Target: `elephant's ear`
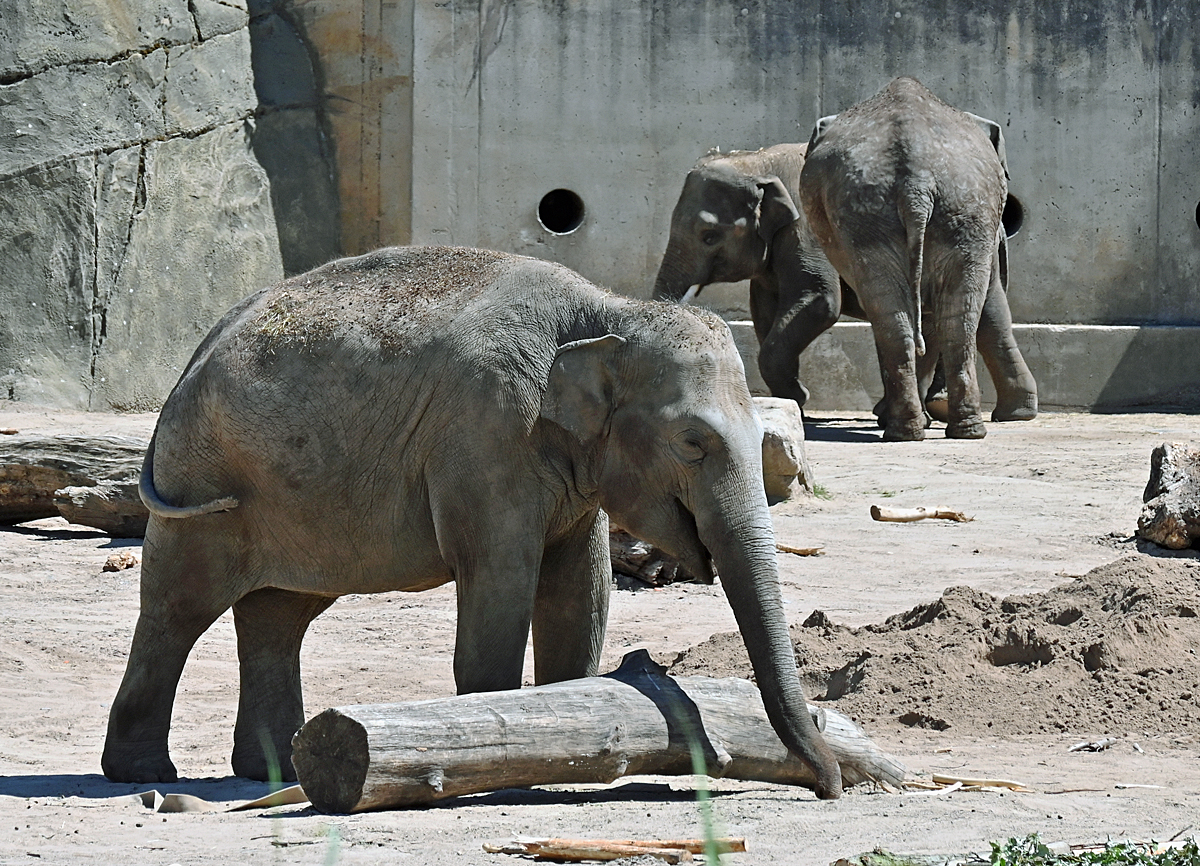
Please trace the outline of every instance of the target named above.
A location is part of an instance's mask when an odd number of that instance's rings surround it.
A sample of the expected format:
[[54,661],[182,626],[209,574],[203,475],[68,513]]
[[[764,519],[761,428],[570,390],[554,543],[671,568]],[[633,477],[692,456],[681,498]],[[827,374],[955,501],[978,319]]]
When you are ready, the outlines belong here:
[[613,391],[614,375],[611,362],[614,351],[626,341],[618,335],[609,334],[602,337],[572,342],[559,347],[551,367],[547,387],[542,398],[540,415],[568,431],[583,443],[593,441],[603,433],[613,406]]
[[824,135],[830,124],[839,116],[835,114],[826,116],[819,119],[816,123],[812,132],[808,145],[810,151]]
[[1001,126],[996,122],[983,117],[968,113],[969,117],[973,120],[988,137],[996,151],[1002,165],[1006,179],[1010,177],[1008,168],[1004,138]]
[[761,195],[759,207],[758,235],[769,244],[778,230],[798,219],[800,214],[791,196],[778,176],[767,176],[755,179]]

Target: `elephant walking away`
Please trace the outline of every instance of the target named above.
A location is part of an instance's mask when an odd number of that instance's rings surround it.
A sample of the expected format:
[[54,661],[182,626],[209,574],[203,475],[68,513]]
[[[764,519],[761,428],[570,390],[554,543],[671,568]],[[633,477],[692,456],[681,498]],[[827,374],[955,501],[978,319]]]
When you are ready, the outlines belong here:
[[939,355],[945,365],[948,417],[946,435],[955,438],[982,438],[985,434],[974,362],[977,339],[998,392],[994,421],[1032,418],[1037,412],[1036,385],[1015,343],[1003,281],[1007,275],[1007,252],[1001,217],[1007,194],[1007,174],[1000,126],[948,106],[913,78],[899,77],[873,97],[819,123],[810,141],[800,180],[800,199],[812,231],[838,273],[854,290],[873,331],[884,383],[885,440],[923,439],[926,421],[923,403]]
[[772,526],[762,483],[760,430],[731,333],[719,318],[690,308],[642,302],[610,294],[556,263],[482,250],[410,247],[339,260],[249,297],[226,315],[199,346],[161,412],[143,468],[141,494],[151,512],[144,548],[141,607],[124,678],[111,709],[102,765],[109,779],[145,783],[176,778],[167,745],[174,693],[190,647],[219,615],[233,607],[240,663],[240,691],[232,761],[236,774],[264,780],[275,758],[285,779],[293,779],[290,739],[304,721],[299,664],[300,643],[310,622],[342,594],[422,590],[455,581],[458,613],[454,673],[459,693],[520,688],[524,651],[531,632],[538,684],[596,675],[605,630],[611,574],[606,511],[627,530],[672,554],[694,575],[712,582],[714,564],[746,644],[770,720],[785,745],[814,769],[824,799],[841,795],[840,769],[806,710],[779,590]]
[[[801,210],[799,185],[808,144],[779,144],[758,151],[712,152],[700,159],[687,176],[672,215],[670,237],[654,284],[655,299],[674,301],[695,297],[708,283],[750,280],[750,309],[759,346],[758,369],[773,396],[793,399],[803,408],[810,394],[798,375],[798,359],[805,349],[843,315],[867,319],[855,291],[830,263]],[[978,346],[1000,395],[992,420],[1021,420],[1036,416],[1036,387],[1015,345],[1004,287],[1007,279],[1007,250],[1002,236],[999,293],[989,292],[978,331]],[[886,413],[886,401],[881,401],[876,412]]]

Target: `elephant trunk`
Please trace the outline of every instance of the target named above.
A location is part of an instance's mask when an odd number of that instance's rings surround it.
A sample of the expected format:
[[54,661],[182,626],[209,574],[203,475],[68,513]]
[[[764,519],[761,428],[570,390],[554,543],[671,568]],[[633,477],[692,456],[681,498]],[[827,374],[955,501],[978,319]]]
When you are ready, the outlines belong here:
[[798,673],[779,587],[773,530],[761,479],[756,482],[732,476],[712,488],[716,500],[707,520],[696,514],[700,538],[711,553],[726,594],[743,637],[770,722],[783,743],[812,769],[816,777],[816,794],[823,799],[839,798],[842,788],[839,765],[808,712]]
[[679,302],[691,286],[699,284],[702,286],[705,281],[701,275],[693,273],[694,269],[686,266],[686,257],[672,240],[665,253],[654,283],[653,298],[660,301]]

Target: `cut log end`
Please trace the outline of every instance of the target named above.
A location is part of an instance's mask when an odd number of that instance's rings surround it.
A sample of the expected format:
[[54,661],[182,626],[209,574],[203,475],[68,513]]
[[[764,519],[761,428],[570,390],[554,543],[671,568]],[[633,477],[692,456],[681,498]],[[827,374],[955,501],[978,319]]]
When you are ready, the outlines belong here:
[[307,722],[293,738],[293,764],[299,777],[305,780],[306,790],[314,807],[325,813],[350,813],[361,803],[370,763],[370,752],[367,731],[361,723],[345,715],[335,708],[326,710]]

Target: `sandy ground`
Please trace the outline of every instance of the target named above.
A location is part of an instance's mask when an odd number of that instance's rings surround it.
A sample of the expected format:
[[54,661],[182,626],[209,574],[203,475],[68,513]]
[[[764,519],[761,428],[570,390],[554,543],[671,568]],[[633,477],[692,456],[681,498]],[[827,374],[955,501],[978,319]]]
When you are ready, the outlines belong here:
[[[123,671],[138,605],[138,570],[101,572],[110,553],[139,546],[52,518],[0,531],[0,863],[135,864],[268,863],[504,864],[512,858],[484,853],[480,844],[517,835],[662,838],[699,836],[701,824],[691,778],[637,777],[612,786],[510,790],[454,800],[434,808],[331,817],[301,805],[238,813],[158,814],[131,797],[146,786],[109,784],[98,772],[108,707]],[[808,455],[825,498],[788,502],[772,508],[779,542],[825,548],[823,557],[779,556],[789,620],[797,625],[818,608],[834,623],[857,628],[938,599],[946,587],[967,585],[996,597],[1043,592],[1124,556],[1162,557],[1132,538],[1154,445],[1200,439],[1200,417],[1166,415],[1045,415],[1030,423],[993,425],[982,442],[947,441],[936,428],[923,444],[884,444],[870,419],[822,414],[808,428]],[[716,823],[723,833],[747,837],[748,852],[725,857],[732,864],[823,864],[878,847],[905,852],[946,853],[987,849],[987,842],[1036,831],[1045,839],[1088,842],[1127,837],[1162,840],[1200,830],[1200,729],[1172,704],[1172,731],[1153,724],[1121,725],[1120,707],[1105,717],[1057,710],[1049,732],[998,734],[961,712],[946,731],[907,726],[882,709],[863,722],[869,736],[904,762],[916,778],[939,773],[1019,779],[1034,793],[889,794],[856,788],[834,803],[817,801],[809,791],[754,783],[712,782]],[[441,696],[452,694],[453,588],[418,594],[344,598],[313,624],[302,656],[308,714],[329,706]],[[159,790],[192,794],[221,804],[259,795],[266,786],[231,778],[228,761],[236,699],[237,662],[229,614],[198,642],[179,686],[171,749],[184,780]],[[644,647],[664,663],[734,625],[720,588],[676,585],[656,590],[615,592],[604,661],[609,670],[629,648]],[[154,416],[98,416],[26,409],[0,412],[0,425],[28,432],[150,432]],[[948,506],[975,516],[972,523],[880,524],[869,519],[870,504]],[[1067,751],[1076,741],[1116,736],[1118,743],[1100,754]],[[1037,714],[1037,704],[1014,692],[1012,702]]]

